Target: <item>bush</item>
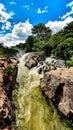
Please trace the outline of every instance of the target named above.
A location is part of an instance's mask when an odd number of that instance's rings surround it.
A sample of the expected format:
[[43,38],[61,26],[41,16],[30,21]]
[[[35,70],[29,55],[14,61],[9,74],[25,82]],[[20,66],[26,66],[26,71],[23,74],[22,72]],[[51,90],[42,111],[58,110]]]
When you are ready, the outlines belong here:
[[5,74],[9,74],[13,73],[13,67],[12,66],[8,66],[5,71],[7,73]]
[[66,66],[71,67],[73,67],[73,56],[71,59],[66,61]]

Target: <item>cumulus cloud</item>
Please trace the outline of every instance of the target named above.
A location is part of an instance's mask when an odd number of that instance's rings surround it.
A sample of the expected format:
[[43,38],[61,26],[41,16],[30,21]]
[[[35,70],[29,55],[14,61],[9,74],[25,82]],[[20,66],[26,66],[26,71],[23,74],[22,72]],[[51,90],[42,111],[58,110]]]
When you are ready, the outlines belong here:
[[6,46],[14,46],[20,43],[25,43],[25,41],[30,34],[31,36],[31,31],[32,25],[30,24],[28,20],[27,21],[23,23],[19,22],[18,24],[15,24],[13,29],[12,32],[7,34],[3,36],[2,34],[0,37],[0,42],[4,44]]
[[47,8],[48,10],[48,5],[47,7],[46,5],[42,11],[39,7],[37,11],[38,14],[42,14],[48,12]]
[[64,28],[66,25],[67,27],[67,24],[71,22],[72,20],[73,22],[73,18],[71,17],[67,17],[65,20],[61,21],[49,21],[46,25],[46,27],[50,27],[50,29],[51,29],[53,34],[57,33],[58,32]]
[[14,14],[14,12],[11,12],[7,13],[6,10],[5,6],[2,4],[0,4],[0,19],[1,27],[0,27],[2,30],[7,29],[9,29],[11,27],[11,23],[7,20],[11,19]]
[[65,15],[60,18],[63,19],[64,19],[73,14],[73,1],[69,3],[65,6],[68,7],[72,8],[71,9],[70,11],[65,14]]

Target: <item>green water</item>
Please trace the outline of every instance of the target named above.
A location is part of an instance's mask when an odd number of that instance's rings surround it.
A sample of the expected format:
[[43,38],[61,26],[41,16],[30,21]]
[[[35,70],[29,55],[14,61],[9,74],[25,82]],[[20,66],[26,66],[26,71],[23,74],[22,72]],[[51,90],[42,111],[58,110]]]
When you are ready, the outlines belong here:
[[43,75],[39,75],[36,70],[38,69],[34,68],[33,69],[29,71],[24,65],[24,61],[22,59],[20,63],[18,66],[18,73],[17,80],[18,84],[17,84],[15,89],[13,93],[13,97],[14,103],[16,107],[15,113],[16,115],[16,124],[18,128],[18,130],[73,130],[68,123],[68,122],[61,118],[57,111],[54,107],[49,101],[48,104],[45,98],[42,94],[39,87],[40,79],[42,76]]

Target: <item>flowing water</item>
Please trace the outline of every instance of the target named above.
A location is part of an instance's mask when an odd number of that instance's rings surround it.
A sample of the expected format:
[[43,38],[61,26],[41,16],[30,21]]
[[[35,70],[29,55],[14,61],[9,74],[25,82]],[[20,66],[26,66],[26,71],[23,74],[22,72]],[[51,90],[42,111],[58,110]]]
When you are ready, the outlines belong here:
[[71,128],[67,121],[66,121],[59,115],[57,111],[52,104],[48,101],[46,99],[43,95],[39,88],[40,78],[42,78],[42,75],[40,75],[37,73],[37,69],[35,66],[34,68],[30,70],[26,67],[25,66],[25,59],[27,58],[27,54],[26,56],[23,56],[18,66],[18,71],[17,82],[18,82],[15,89],[13,93],[13,97],[14,103],[16,107],[15,113],[16,115],[16,124],[18,128],[18,130],[72,130],[73,128]]

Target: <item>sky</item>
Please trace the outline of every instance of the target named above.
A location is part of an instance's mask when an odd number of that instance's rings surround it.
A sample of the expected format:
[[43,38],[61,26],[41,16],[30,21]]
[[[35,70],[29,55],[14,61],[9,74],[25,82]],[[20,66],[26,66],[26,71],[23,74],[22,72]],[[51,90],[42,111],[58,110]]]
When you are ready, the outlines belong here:
[[62,29],[69,23],[72,21],[73,21],[73,1],[71,0],[0,0],[0,43],[1,43],[6,46],[15,46],[17,44],[21,43],[25,43],[25,41],[30,34],[31,36],[31,31],[32,27],[39,24],[40,23],[44,23],[46,27],[50,27],[51,31],[52,29],[52,34],[54,34]]

